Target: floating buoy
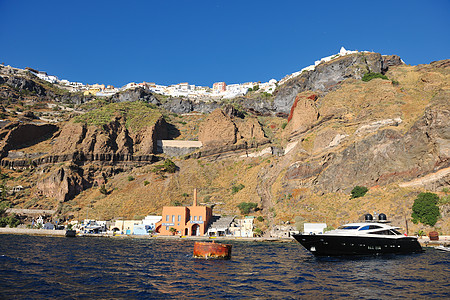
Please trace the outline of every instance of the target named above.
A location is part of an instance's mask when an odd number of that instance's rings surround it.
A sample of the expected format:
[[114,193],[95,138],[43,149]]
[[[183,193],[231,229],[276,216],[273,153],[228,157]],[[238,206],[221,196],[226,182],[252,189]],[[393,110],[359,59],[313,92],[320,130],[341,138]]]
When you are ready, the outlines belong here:
[[226,244],[221,244],[213,242],[195,242],[193,254],[195,258],[199,258],[210,259],[208,258],[217,259],[231,259],[231,253],[232,245]]

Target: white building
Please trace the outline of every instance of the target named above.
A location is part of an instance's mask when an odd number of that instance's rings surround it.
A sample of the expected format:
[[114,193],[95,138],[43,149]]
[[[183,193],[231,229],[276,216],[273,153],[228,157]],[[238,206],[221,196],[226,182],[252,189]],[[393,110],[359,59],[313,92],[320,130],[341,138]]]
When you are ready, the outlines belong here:
[[254,221],[254,217],[252,216],[247,216],[243,219],[235,219],[234,221],[236,225],[236,227],[230,227],[230,230],[232,234],[236,237],[253,237],[253,231],[254,227],[253,225]]
[[156,223],[157,223],[162,220],[162,216],[148,215],[143,219],[142,224],[146,226],[146,229],[148,225],[148,230],[153,231],[156,229]]

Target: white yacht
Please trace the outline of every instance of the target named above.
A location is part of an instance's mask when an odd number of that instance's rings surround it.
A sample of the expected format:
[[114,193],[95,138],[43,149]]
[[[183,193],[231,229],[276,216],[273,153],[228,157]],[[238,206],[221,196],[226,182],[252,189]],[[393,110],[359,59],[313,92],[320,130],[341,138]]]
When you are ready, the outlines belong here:
[[329,231],[323,234],[314,235],[298,234],[292,235],[299,243],[313,254],[317,256],[361,255],[369,255],[403,253],[415,253],[424,251],[415,237],[406,236],[398,231],[399,227],[388,226],[385,214],[379,214],[379,221],[373,221],[373,217],[369,214],[365,215],[366,222],[358,223],[352,223],[342,226],[335,230]]

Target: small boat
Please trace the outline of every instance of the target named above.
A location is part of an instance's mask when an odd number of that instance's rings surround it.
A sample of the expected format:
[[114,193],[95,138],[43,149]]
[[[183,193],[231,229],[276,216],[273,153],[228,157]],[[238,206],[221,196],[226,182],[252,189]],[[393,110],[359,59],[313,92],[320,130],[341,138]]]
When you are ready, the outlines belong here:
[[214,242],[195,242],[194,247],[193,256],[196,258],[202,258],[207,259],[211,258],[216,259],[231,259],[231,253],[232,245],[216,243]]
[[446,246],[448,247],[441,245],[440,246],[436,246],[435,249],[440,251],[449,252],[450,252],[450,247]]
[[294,234],[293,236],[298,242],[315,256],[333,256],[356,255],[373,255],[386,254],[415,253],[424,252],[416,237],[405,236],[398,231],[399,227],[394,227],[387,224],[386,214],[379,214],[379,221],[373,221],[373,217],[369,214],[365,215],[366,222],[358,223],[352,223],[342,226],[335,230],[330,231],[323,234],[312,235],[300,234]]

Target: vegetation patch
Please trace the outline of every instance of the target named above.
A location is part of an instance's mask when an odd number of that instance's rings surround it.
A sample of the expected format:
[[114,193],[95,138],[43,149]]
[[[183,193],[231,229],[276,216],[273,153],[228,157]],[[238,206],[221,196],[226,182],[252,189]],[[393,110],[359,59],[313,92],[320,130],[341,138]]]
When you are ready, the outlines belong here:
[[351,192],[351,199],[362,197],[368,192],[368,188],[363,186],[355,186]]
[[243,184],[239,184],[237,185],[233,185],[231,189],[232,194],[234,194],[238,192],[244,188],[245,186]]
[[115,117],[119,116],[124,118],[126,127],[131,130],[136,131],[144,127],[153,125],[162,115],[156,108],[156,106],[140,101],[136,101],[132,102],[111,103],[98,108],[79,116],[75,117],[75,122],[102,127],[113,121]]
[[412,207],[413,212],[412,215],[412,220],[415,225],[420,222],[426,225],[434,226],[440,216],[439,208],[437,205],[439,198],[436,194],[427,192],[428,193],[420,193],[417,198],[416,198]]
[[256,211],[257,207],[257,203],[251,202],[241,202],[241,203],[237,205],[237,206],[241,212],[242,215],[248,215],[252,210],[255,211]]
[[388,77],[380,73],[377,73],[369,72],[363,75],[365,76],[362,77],[362,81],[367,82],[371,80],[376,78],[380,78],[386,80],[388,80]]

